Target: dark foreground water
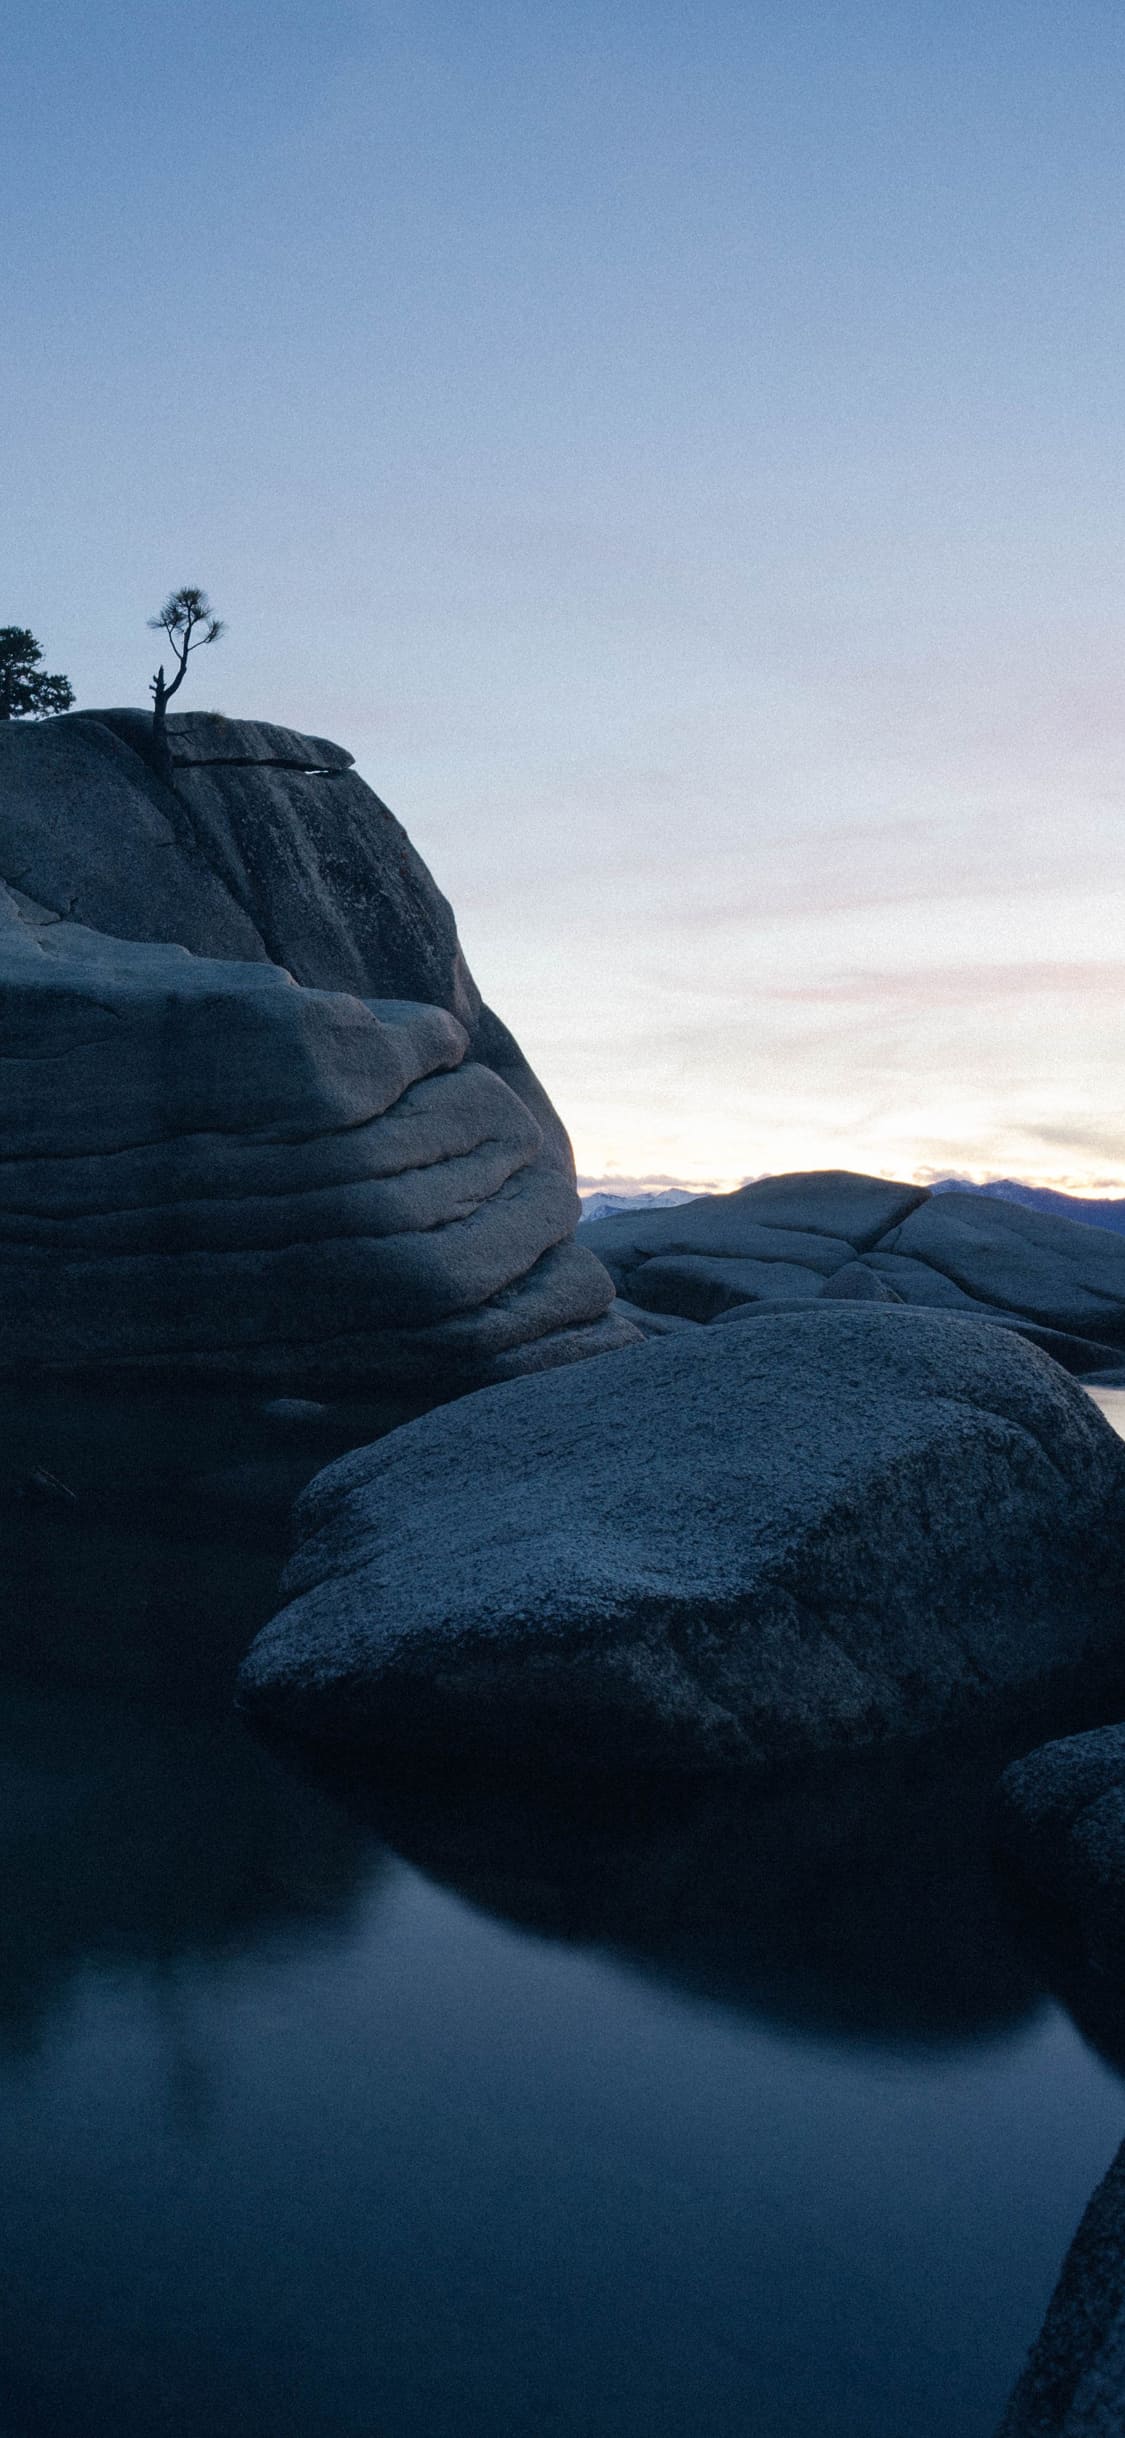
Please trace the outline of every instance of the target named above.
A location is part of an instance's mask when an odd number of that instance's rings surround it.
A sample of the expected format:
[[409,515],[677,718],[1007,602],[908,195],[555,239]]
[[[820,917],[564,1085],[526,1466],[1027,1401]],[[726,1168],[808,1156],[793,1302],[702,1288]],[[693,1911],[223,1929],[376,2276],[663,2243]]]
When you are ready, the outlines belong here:
[[[994,1762],[918,1761],[769,1801],[715,1788],[610,1799],[430,1781],[319,1784],[251,1739],[227,1706],[232,1660],[269,1607],[280,1534],[272,1459],[217,1447],[214,1419],[201,1418],[195,1484],[215,1457],[210,1506],[127,1481],[143,1452],[105,1416],[67,1432],[8,1414],[2,1556],[10,1587],[0,1719],[4,1947],[0,1971],[0,2433],[10,2438],[575,2438],[973,2438],[993,2431],[1086,2200],[1125,2131],[1111,1996],[1075,1980],[991,1869],[984,1816]],[[75,1507],[14,1497],[29,1456],[91,1474]]]

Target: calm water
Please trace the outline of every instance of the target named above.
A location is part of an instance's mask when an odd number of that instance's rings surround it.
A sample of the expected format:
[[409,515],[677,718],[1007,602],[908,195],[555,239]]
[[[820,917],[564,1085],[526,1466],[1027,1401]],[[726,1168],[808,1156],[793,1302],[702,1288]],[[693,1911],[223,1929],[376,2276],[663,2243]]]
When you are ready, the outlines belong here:
[[[0,1740],[5,1936],[0,1975],[0,2432],[12,2438],[624,2438],[970,2438],[992,2432],[1089,2193],[1125,2132],[1110,1999],[1072,1979],[990,1869],[983,1821],[993,1764],[917,1763],[771,1801],[709,1790],[608,1802],[447,1782],[319,1784],[248,1736],[227,1706],[233,1660],[270,1604],[288,1469],[309,1469],[310,1450],[230,1440],[203,1407],[193,1432],[153,1421],[24,1407],[4,1421],[3,1563],[16,1594],[5,1630]],[[76,1507],[12,1497],[29,1464],[47,1462],[80,1489]]]

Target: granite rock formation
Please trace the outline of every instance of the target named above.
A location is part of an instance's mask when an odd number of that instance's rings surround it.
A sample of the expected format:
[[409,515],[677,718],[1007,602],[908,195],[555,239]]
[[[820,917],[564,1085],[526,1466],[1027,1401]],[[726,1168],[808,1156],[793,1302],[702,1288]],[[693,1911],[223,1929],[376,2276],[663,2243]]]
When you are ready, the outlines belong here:
[[1006,1851],[1037,1889],[1072,1915],[1094,1966],[1118,1976],[1125,1974],[1125,1725],[1113,1725],[1052,1741],[1012,1765],[1004,1774],[999,1793],[999,1835]]
[[598,1259],[573,1241],[578,1211],[569,1144],[555,1112],[505,1026],[483,1005],[461,954],[452,913],[397,821],[353,772],[342,748],[280,728],[195,714],[168,721],[176,784],[168,788],[151,765],[148,716],[125,710],[0,728],[0,991],[3,1003],[0,1370],[191,1375],[325,1396],[402,1382],[476,1383],[630,1342]]
[[1090,2200],[1064,2264],[1044,2323],[996,2438],[1120,2438],[1125,2421],[1125,2146]]
[[761,1319],[754,1328],[688,1331],[549,1381],[520,1381],[424,1417],[319,1475],[298,1506],[298,1549],[284,1587],[288,1604],[254,1642],[240,1679],[243,1700],[287,1729],[574,1768],[737,1766],[759,1771],[920,1734],[955,1716],[1004,1717],[1091,1673],[1125,1678],[1119,1622],[1125,1582],[1125,1448],[1086,1393],[1020,1338],[946,1316],[835,1304]]
[[700,1324],[745,1320],[764,1310],[835,1299],[893,1303],[976,1316],[1027,1335],[1080,1377],[1125,1377],[1125,1236],[966,1189],[932,1194],[926,1188],[843,1172],[764,1178],[729,1195],[701,1197],[673,1208],[626,1212],[583,1223],[580,1237],[608,1267],[630,1317],[647,1333],[670,1318]]

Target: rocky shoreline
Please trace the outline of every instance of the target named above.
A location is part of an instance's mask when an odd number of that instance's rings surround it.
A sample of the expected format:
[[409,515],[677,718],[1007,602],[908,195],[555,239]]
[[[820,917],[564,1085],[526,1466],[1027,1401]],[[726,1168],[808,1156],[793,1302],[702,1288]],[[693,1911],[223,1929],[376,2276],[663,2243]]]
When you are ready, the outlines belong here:
[[[814,1764],[876,1762],[957,1726],[1008,1737],[994,1830],[1014,1869],[1067,1919],[1095,1978],[1125,1979],[1125,1554],[1125,1447],[1083,1388],[1125,1384],[1125,1237],[986,1196],[846,1173],[764,1178],[738,1192],[581,1221],[563,1122],[502,1021],[480,1002],[447,904],[401,828],[334,743],[206,713],[168,720],[172,781],[153,763],[145,714],[113,709],[0,728],[0,1111],[0,1394],[21,1417],[0,1484],[5,1543],[31,1582],[63,1509],[148,1518],[280,1515],[301,1491],[282,1607],[242,1661],[240,1702],[272,1729],[359,1755],[430,1756],[463,1770],[544,1769],[574,1787],[632,1773],[792,1785]],[[1120,2429],[1125,2391],[1125,2187],[1120,2160],[1093,2201],[1004,2430],[1007,2438],[1073,2438]]]

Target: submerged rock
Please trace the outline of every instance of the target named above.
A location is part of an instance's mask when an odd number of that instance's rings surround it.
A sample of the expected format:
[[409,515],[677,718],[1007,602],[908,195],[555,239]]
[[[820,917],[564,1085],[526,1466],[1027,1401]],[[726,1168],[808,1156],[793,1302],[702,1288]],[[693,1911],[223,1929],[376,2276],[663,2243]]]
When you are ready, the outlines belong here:
[[242,1700],[287,1727],[321,1736],[403,1743],[478,1757],[545,1758],[565,1768],[740,1766],[757,1770],[919,1734],[956,1715],[997,1716],[1091,1673],[1125,1679],[1120,1622],[1125,1580],[1125,1448],[1088,1397],[1033,1347],[969,1321],[838,1303],[720,1331],[688,1330],[551,1382],[524,1381],[428,1415],[321,1474],[298,1506],[299,1546],[285,1583],[288,1604],[255,1641],[239,1679]]
[[1103,1970],[1125,1973],[1125,1725],[1113,1725],[1051,1742],[1013,1764],[1004,1774],[999,1793],[999,1834],[1006,1851],[1040,1891],[1072,1913],[1093,1962]]
[[1090,2201],[1066,2259],[1040,2334],[1002,2422],[997,2438],[1120,2438],[1125,2422],[1125,2145]]
[[342,748],[286,730],[199,714],[168,722],[177,783],[167,788],[147,761],[151,724],[141,712],[108,712],[0,729],[0,972],[5,1041],[0,1093],[6,1152],[0,1196],[0,1369],[203,1376],[297,1394],[341,1396],[414,1380],[459,1386],[584,1356],[636,1335],[609,1312],[613,1286],[593,1253],[573,1241],[578,1212],[569,1142],[508,1030],[482,1004],[459,948],[453,916],[398,823],[355,775]]
[[815,1300],[888,1301],[986,1318],[1028,1335],[1079,1376],[1106,1374],[1125,1366],[1125,1235],[967,1190],[932,1194],[925,1188],[840,1171],[763,1178],[729,1195],[700,1197],[671,1209],[625,1211],[582,1225],[581,1238],[609,1268],[620,1294],[643,1318],[676,1316],[703,1324],[751,1317],[758,1311]]

